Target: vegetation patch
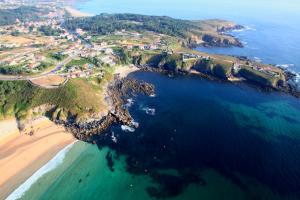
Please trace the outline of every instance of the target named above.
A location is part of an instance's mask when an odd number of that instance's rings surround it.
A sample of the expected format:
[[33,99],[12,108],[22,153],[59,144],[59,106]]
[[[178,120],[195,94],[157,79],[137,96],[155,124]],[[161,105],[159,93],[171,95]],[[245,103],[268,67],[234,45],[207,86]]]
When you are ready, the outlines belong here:
[[100,90],[100,86],[93,85],[85,79],[72,79],[65,85],[61,87],[53,89],[48,89],[37,87],[32,85],[26,81],[0,81],[0,117],[2,118],[10,116],[14,116],[19,119],[27,118],[30,109],[43,105],[50,105],[63,110],[67,113],[77,118],[83,118],[87,115],[99,112],[103,106],[103,105],[98,95]]
[[21,6],[21,7],[13,9],[0,9],[0,26],[13,24],[16,23],[17,19],[21,21],[22,22],[36,21],[42,18],[43,15],[47,13],[47,10],[38,8],[37,7],[27,6]]

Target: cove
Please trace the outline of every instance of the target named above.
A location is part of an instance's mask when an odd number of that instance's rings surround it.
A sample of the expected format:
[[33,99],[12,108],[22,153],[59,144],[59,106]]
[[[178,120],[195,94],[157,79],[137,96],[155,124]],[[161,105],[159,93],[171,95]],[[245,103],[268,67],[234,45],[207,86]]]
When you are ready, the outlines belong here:
[[[97,145],[86,144],[81,142],[76,143],[63,164],[42,178],[25,194],[24,199],[32,199],[32,194],[41,199],[56,199],[60,198],[73,199],[221,199],[299,199],[300,177],[300,103],[298,99],[278,93],[263,92],[247,86],[208,81],[195,77],[178,77],[170,78],[161,74],[145,72],[137,72],[129,75],[133,78],[144,80],[155,85],[156,89],[156,97],[152,97],[140,95],[132,97],[134,103],[130,108],[130,112],[139,125],[135,132],[127,132],[122,130],[120,125],[115,124],[102,135],[93,137]],[[145,112],[150,108],[155,109],[154,113]]]

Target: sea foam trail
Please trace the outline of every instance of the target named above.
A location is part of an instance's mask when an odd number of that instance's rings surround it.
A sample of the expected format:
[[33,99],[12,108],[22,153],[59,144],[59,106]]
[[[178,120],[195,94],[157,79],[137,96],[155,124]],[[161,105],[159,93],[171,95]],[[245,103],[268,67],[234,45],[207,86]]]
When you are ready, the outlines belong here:
[[280,67],[292,73],[293,75],[294,73],[294,77],[290,80],[289,81],[290,84],[294,85],[297,89],[299,92],[300,90],[300,73],[295,71],[296,70],[292,69],[296,67],[295,64],[278,64],[275,66]]
[[47,163],[43,166],[37,171],[28,179],[21,185],[9,195],[6,199],[7,200],[13,200],[20,199],[25,193],[25,192],[29,190],[32,185],[40,178],[47,173],[53,170],[61,164],[62,164],[66,154],[68,153],[71,148],[76,142],[76,141],[67,146],[59,152]]

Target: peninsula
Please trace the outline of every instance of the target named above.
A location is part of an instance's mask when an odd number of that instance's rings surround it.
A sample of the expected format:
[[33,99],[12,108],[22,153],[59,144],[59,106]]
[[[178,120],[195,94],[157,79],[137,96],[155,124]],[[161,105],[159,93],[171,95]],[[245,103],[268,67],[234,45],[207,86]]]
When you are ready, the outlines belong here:
[[[228,47],[236,46],[242,48],[242,43],[236,38],[230,35],[227,31],[244,28],[242,26],[225,20],[183,20],[166,17],[131,14],[103,14],[87,17],[73,17],[68,14],[69,10],[57,7],[53,8],[18,7],[18,15],[14,15],[14,11],[8,9],[3,11],[7,16],[0,28],[1,35],[0,68],[1,75],[0,90],[1,99],[0,104],[0,117],[4,119],[12,116],[22,121],[38,115],[46,115],[53,120],[64,124],[75,123],[81,123],[94,120],[98,121],[108,114],[115,105],[107,105],[107,102],[114,102],[110,97],[115,95],[107,96],[107,86],[114,78],[114,70],[127,66],[144,70],[158,71],[167,73],[196,74],[215,80],[250,83],[266,90],[275,90],[299,96],[298,88],[293,81],[295,75],[276,66],[255,62],[243,57],[237,57],[221,55],[212,55],[194,50],[193,47],[201,45],[207,46]],[[26,17],[30,11],[34,15],[30,18]],[[151,93],[151,89],[143,92]],[[118,97],[117,103],[122,98]]]
[[[103,14],[92,16],[75,12],[72,8],[63,6],[55,6],[46,3],[38,6],[24,6],[6,5],[5,9],[0,9],[0,120],[16,120],[15,125],[19,130],[13,129],[14,134],[19,131],[27,136],[37,134],[36,140],[40,147],[45,141],[41,138],[49,133],[49,128],[41,134],[35,127],[30,127],[28,132],[28,124],[45,117],[51,120],[46,123],[50,126],[50,130],[56,130],[64,134],[70,133],[78,139],[90,142],[92,134],[100,134],[114,123],[120,123],[131,127],[136,126],[125,105],[123,97],[137,93],[142,93],[146,95],[154,95],[155,89],[152,85],[145,82],[126,78],[128,73],[138,70],[152,71],[175,75],[195,75],[217,81],[231,82],[235,84],[250,84],[263,90],[280,92],[300,97],[299,88],[294,80],[296,75],[274,65],[259,63],[244,57],[238,57],[222,55],[214,55],[194,50],[196,46],[230,47],[244,47],[240,40],[229,34],[230,30],[245,28],[233,22],[218,19],[208,20],[183,20],[162,16],[151,16],[132,14]],[[61,138],[54,134],[48,137],[58,138],[60,147],[75,142],[68,135]],[[0,139],[9,135],[0,126]],[[11,154],[7,155],[1,154],[3,161],[17,155]],[[5,142],[0,143],[0,149],[5,149],[1,144],[8,144],[6,138]],[[7,180],[18,172],[12,172]],[[17,139],[23,145],[22,138]],[[40,154],[33,157],[37,160]],[[25,137],[24,141],[31,140]],[[13,162],[18,162],[20,157]],[[60,149],[56,148],[54,153]],[[56,125],[61,128],[54,128]],[[49,148],[53,146],[52,142]]]

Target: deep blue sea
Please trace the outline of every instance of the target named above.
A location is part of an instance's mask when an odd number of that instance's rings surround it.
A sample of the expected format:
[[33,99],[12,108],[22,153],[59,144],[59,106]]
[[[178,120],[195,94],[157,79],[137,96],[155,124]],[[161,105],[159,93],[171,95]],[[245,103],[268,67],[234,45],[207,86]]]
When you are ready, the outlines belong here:
[[[194,77],[169,77],[155,73],[137,72],[129,76],[152,83],[156,86],[156,98],[140,95],[132,97],[133,103],[129,111],[140,126],[133,132],[124,131],[121,126],[116,124],[100,136],[95,137],[96,145],[77,142],[65,155],[63,161],[57,164],[55,169],[47,173],[35,182],[29,184],[31,186],[21,199],[71,199],[136,200],[149,199],[204,200],[255,200],[300,199],[300,100],[281,93],[263,92],[249,86],[215,82]],[[247,27],[247,30],[232,33],[244,42],[246,48],[198,48],[202,51],[221,54],[244,55],[254,59],[273,64],[284,64],[292,70],[300,72],[300,2],[296,0],[257,0],[247,1],[225,0],[208,1],[200,0],[153,0],[149,1],[133,0],[91,0],[77,3],[75,6],[85,12],[96,14],[103,13],[136,13],[154,15],[165,15],[177,18],[194,19],[220,18],[235,21]]]
[[283,94],[263,92],[247,86],[211,81],[194,77],[176,77],[172,78],[157,73],[137,72],[129,76],[152,83],[156,88],[156,97],[140,95],[132,97],[133,103],[129,111],[139,126],[134,132],[124,131],[120,125],[116,124],[100,136],[95,136],[96,146],[78,141],[65,155],[64,159],[56,159],[48,166],[55,169],[45,174],[36,181],[29,181],[26,185],[32,185],[21,199],[79,199],[130,200],[163,199],[192,200],[206,199],[213,200],[254,200],[258,199],[271,200],[284,199],[289,200],[300,199],[300,103],[298,99]]

